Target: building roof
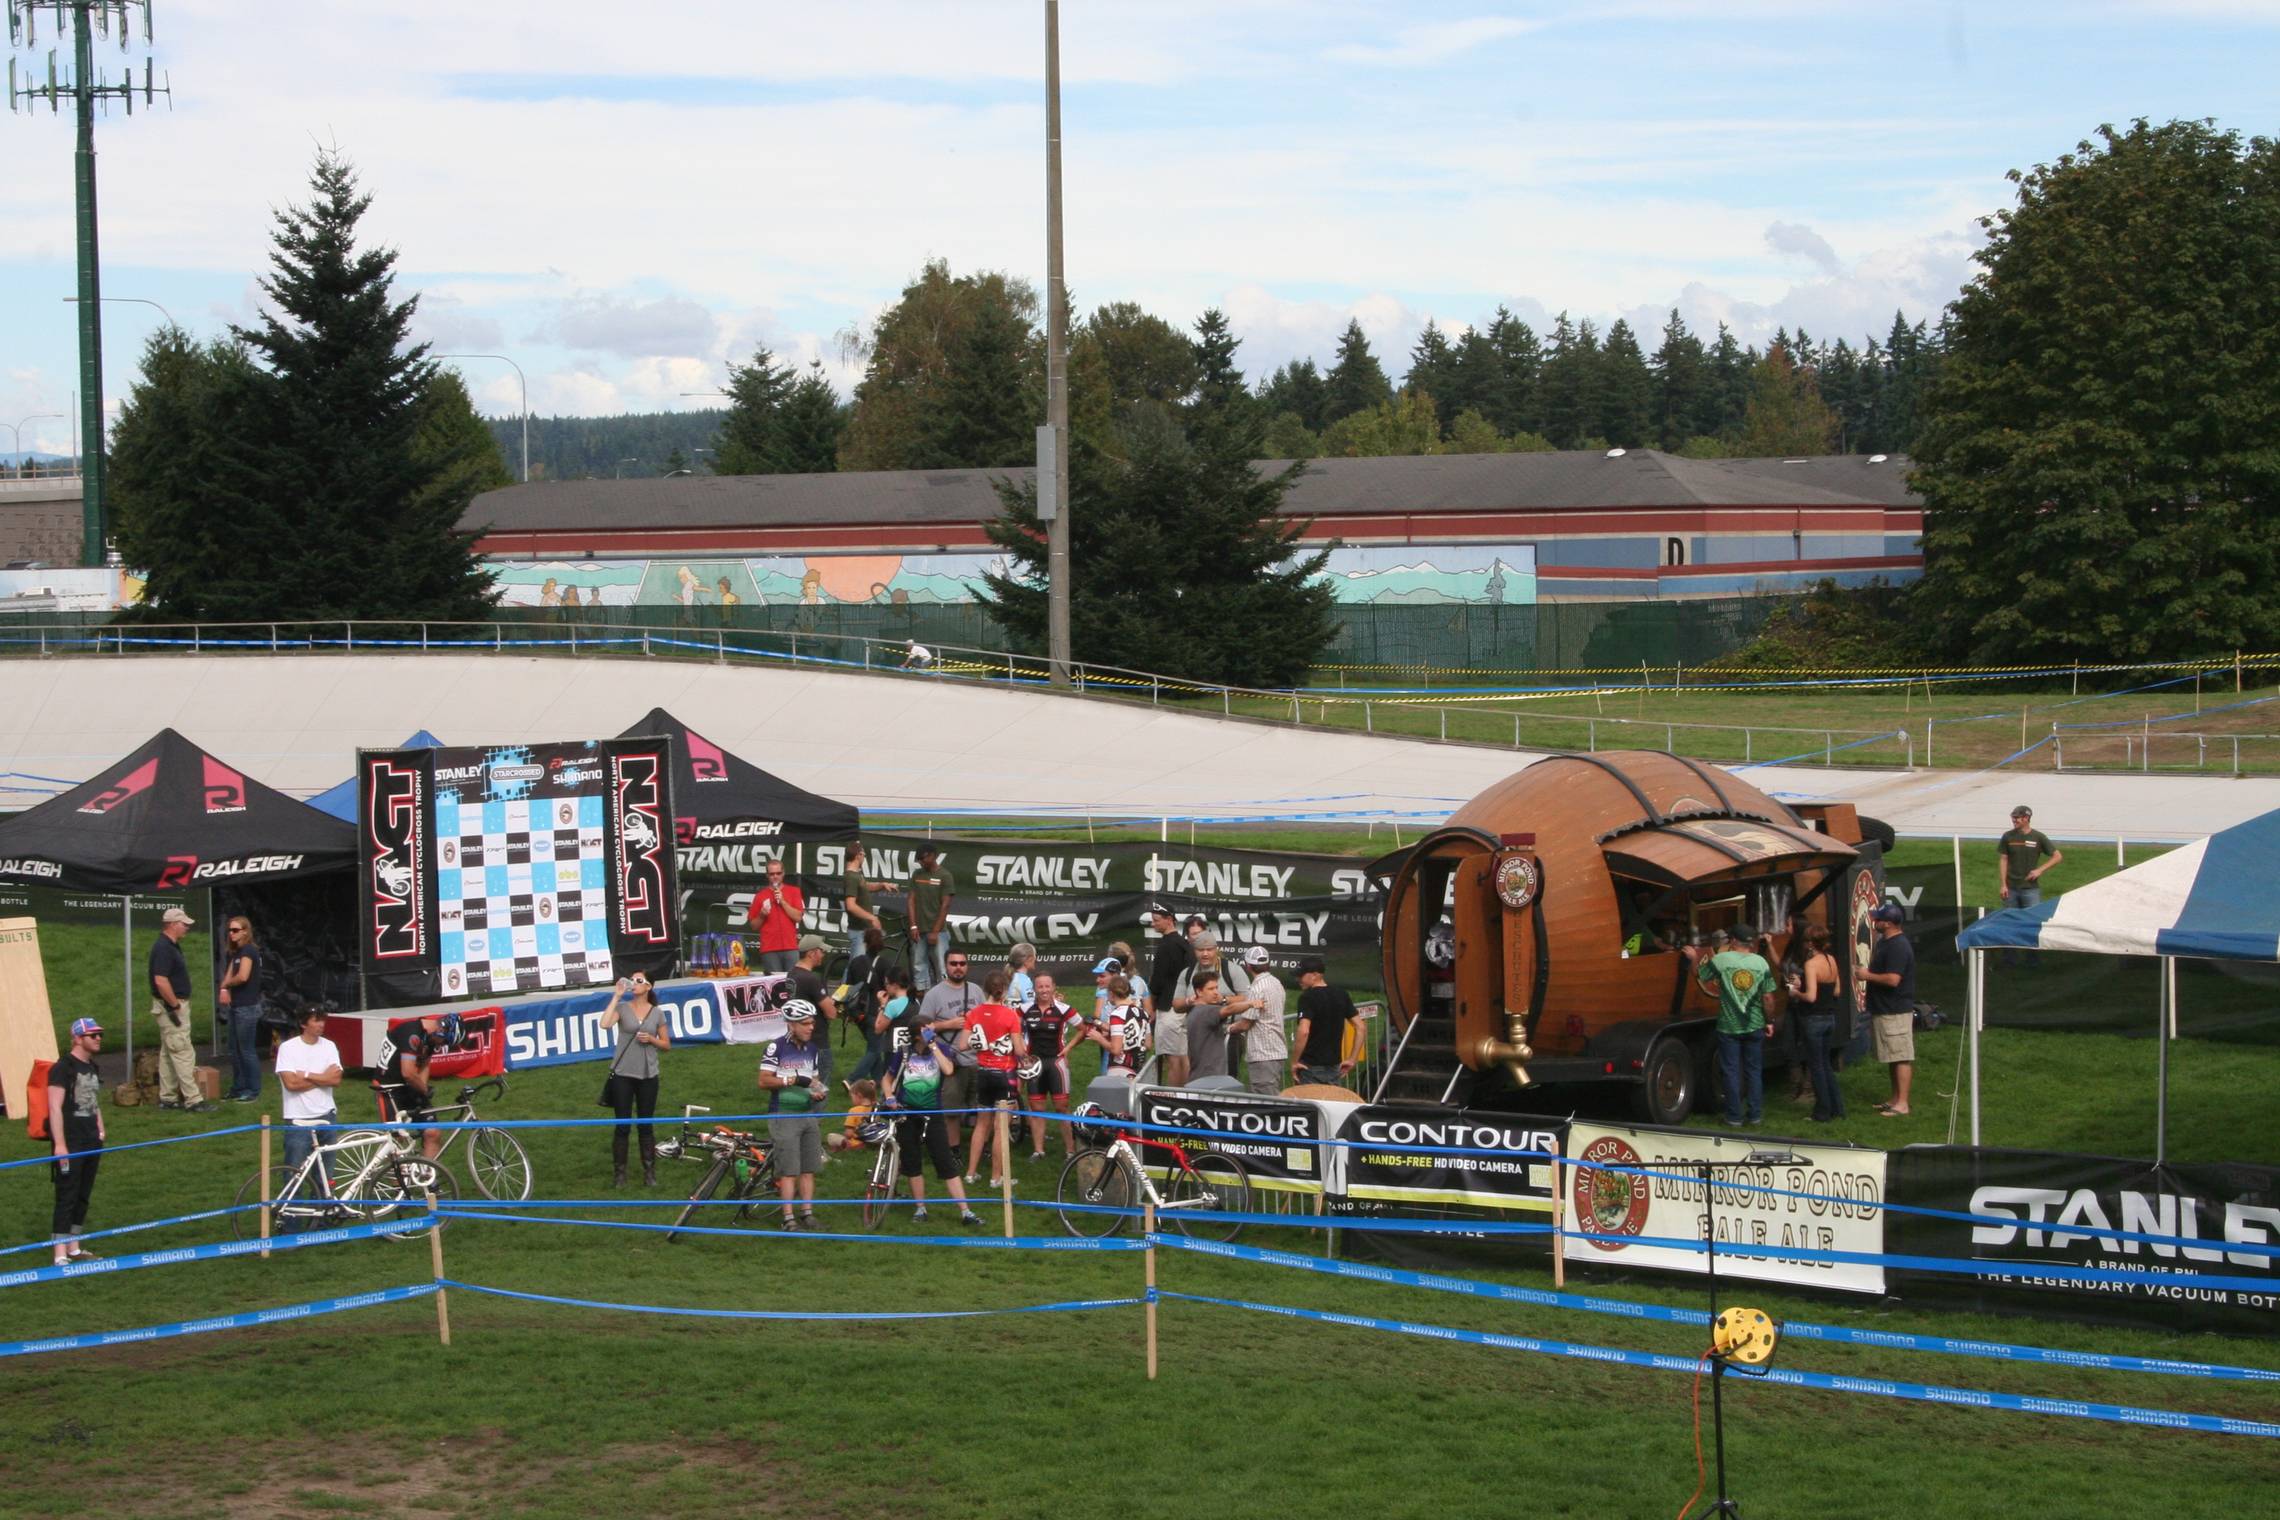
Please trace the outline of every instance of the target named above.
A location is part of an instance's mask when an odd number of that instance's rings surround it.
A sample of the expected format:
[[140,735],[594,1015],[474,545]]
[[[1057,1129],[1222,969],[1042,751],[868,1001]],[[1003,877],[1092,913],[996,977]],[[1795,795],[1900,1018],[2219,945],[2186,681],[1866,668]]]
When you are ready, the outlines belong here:
[[[1284,503],[1287,516],[1336,517],[1387,513],[1714,507],[1921,508],[1904,481],[1910,462],[1903,456],[1821,456],[1799,459],[1692,460],[1654,450],[1634,450],[1612,457],[1597,451],[1322,459],[1311,461]],[[972,524],[998,516],[997,481],[1028,482],[1030,467],[752,476],[692,475],[658,479],[587,479],[512,486],[478,495],[461,519],[463,529],[494,534],[810,526],[824,524]],[[1267,461],[1259,469],[1279,470],[1286,462]]]

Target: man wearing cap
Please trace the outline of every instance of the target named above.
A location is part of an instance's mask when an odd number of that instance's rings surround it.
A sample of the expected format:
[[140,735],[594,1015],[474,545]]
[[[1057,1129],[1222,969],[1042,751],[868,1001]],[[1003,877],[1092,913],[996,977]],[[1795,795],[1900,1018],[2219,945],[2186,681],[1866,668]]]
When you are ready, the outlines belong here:
[[939,848],[930,842],[920,845],[915,866],[909,880],[909,934],[915,988],[923,993],[944,977],[950,947],[946,918],[956,890],[953,872],[941,861]]
[[147,969],[154,996],[152,1012],[160,1033],[160,1108],[202,1113],[214,1111],[218,1105],[205,1100],[197,1084],[195,1053],[191,1032],[191,976],[180,945],[195,921],[181,907],[169,907],[163,912],[161,934],[151,948]]
[[[2002,906],[2009,908],[2032,908],[2042,901],[2041,878],[2063,860],[2063,852],[2056,848],[2046,834],[2034,828],[2032,809],[2022,804],[2011,811],[2011,828],[1998,838],[1998,887]],[[2005,950],[2004,963],[2014,963],[2014,952]]]
[[1300,993],[1297,1028],[1293,1043],[1297,1047],[1300,1083],[1343,1086],[1352,1064],[1344,1055],[1345,1032],[1358,1013],[1349,995],[1327,983],[1325,962],[1320,957],[1307,957],[1298,962]]
[[1271,958],[1265,946],[1250,946],[1241,961],[1251,980],[1247,1007],[1230,1027],[1232,1033],[1243,1039],[1247,1062],[1247,1086],[1251,1092],[1272,1096],[1283,1091],[1288,1050],[1285,1018],[1287,991],[1271,970]]
[[828,955],[828,942],[819,934],[811,932],[800,937],[795,948],[796,963],[789,969],[788,978],[792,997],[803,1000],[818,1010],[824,1019],[838,1018],[839,1011],[834,1000],[828,995],[821,968]]
[[55,1201],[51,1224],[54,1265],[95,1257],[80,1245],[105,1135],[100,1105],[102,1080],[94,1061],[104,1033],[94,1018],[79,1018],[70,1025],[71,1049],[47,1072],[47,1129],[53,1153]]
[[830,1046],[817,1038],[817,1008],[797,997],[782,1008],[788,1032],[767,1047],[757,1079],[759,1088],[768,1094],[769,1131],[785,1230],[816,1229],[814,1210],[815,1176],[824,1163],[821,1124],[815,1112],[828,1094],[833,1069]]
[[765,882],[755,895],[748,911],[747,923],[757,928],[761,970],[766,973],[789,972],[798,958],[799,921],[805,909],[804,896],[799,887],[787,884],[785,863],[780,857],[767,861]]
[[1873,1030],[1875,1058],[1888,1066],[1893,1095],[1877,1109],[1889,1117],[1909,1114],[1914,1052],[1915,961],[1912,948],[1903,931],[1905,912],[1897,903],[1885,902],[1870,914],[1880,936],[1862,976],[1867,985],[1866,1004]]

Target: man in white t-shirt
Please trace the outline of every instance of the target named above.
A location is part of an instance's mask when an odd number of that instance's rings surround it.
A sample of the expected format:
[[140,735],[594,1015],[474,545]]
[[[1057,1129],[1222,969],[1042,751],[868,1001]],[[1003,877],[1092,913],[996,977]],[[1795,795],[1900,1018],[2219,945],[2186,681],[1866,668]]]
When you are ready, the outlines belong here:
[[283,1094],[281,1111],[284,1122],[284,1162],[289,1175],[317,1144],[318,1132],[314,1127],[335,1122],[335,1089],[343,1079],[338,1047],[323,1034],[326,1014],[307,1006],[299,1014],[299,1034],[280,1043],[276,1049],[275,1069]]
[[1287,991],[1272,972],[1269,952],[1261,945],[1247,949],[1241,961],[1251,978],[1248,1001],[1253,1005],[1229,1025],[1231,1031],[1244,1037],[1247,1060],[1247,1086],[1251,1092],[1274,1096],[1284,1089],[1288,1051],[1285,1018]]

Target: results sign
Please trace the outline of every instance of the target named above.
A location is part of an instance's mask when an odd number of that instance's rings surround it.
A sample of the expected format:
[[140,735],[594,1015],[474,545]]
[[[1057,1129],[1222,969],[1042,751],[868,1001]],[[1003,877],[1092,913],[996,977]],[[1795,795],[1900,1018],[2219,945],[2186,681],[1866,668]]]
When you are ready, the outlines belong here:
[[[1879,1150],[1734,1139],[1711,1134],[1609,1127],[1572,1123],[1565,1259],[1581,1264],[1634,1266],[1693,1273],[1705,1272],[1705,1254],[1695,1249],[1638,1243],[1640,1237],[1700,1241],[1704,1238],[1703,1181],[1690,1164],[1717,1163],[1711,1184],[1711,1213],[1719,1244],[1883,1254],[1888,1153]],[[1885,1292],[1885,1271],[1880,1265],[1792,1257],[1719,1255],[1719,1276],[1876,1294]],[[1790,1159],[1738,1165],[1753,1153],[1776,1153]],[[1629,1168],[1659,1173],[1638,1177]]]

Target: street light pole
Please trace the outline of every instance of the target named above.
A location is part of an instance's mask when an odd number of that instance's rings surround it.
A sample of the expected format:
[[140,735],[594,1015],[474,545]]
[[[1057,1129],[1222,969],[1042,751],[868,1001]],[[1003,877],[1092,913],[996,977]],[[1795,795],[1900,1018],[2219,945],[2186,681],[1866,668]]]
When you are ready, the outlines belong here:
[[522,470],[522,483],[529,483],[529,410],[526,377],[518,364],[507,356],[494,354],[454,354],[433,354],[436,359],[486,359],[508,363],[516,372],[521,389]]
[[[104,303],[115,304],[121,303],[150,305],[161,311],[169,326],[179,327],[180,325],[171,315],[170,311],[157,301],[144,298],[133,298],[110,296],[99,296],[99,300]],[[75,296],[62,298],[66,304],[79,304],[80,298]]]
[[1050,459],[1039,462],[1052,470],[1053,480],[1038,482],[1041,500],[1050,489],[1053,512],[1047,522],[1049,583],[1048,626],[1049,679],[1058,687],[1069,684],[1071,655],[1070,598],[1069,401],[1067,367],[1067,294],[1064,263],[1058,0],[1045,0],[1047,125],[1046,130],[1047,250],[1047,425],[1051,438]]
[[36,420],[70,420],[63,414],[34,414],[24,418],[19,422],[11,426],[13,445],[12,452],[17,456],[16,467],[20,470],[23,464],[22,454],[21,431],[23,427]]

